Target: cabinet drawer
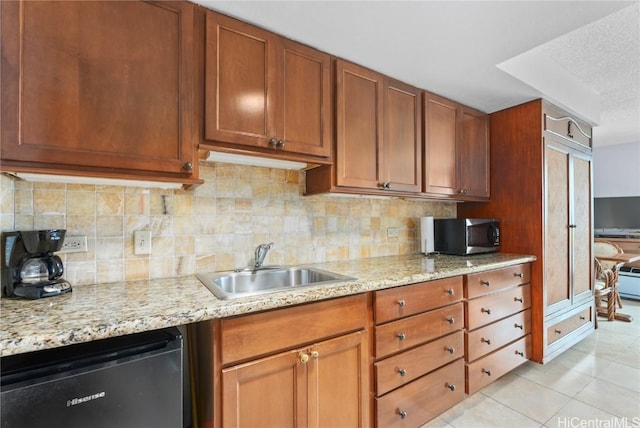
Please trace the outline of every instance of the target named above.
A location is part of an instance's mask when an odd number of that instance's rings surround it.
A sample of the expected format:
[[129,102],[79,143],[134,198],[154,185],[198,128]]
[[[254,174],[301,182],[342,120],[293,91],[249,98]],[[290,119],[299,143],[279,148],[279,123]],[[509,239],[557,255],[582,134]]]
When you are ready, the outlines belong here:
[[519,340],[505,347],[474,362],[466,364],[466,380],[467,378],[466,390],[467,394],[472,394],[528,360],[531,354],[531,336],[527,335]]
[[571,316],[548,327],[547,332],[547,343],[551,344],[560,339],[566,336],[580,327],[585,324],[591,323],[591,307],[588,307],[583,310]]
[[457,277],[447,278],[438,280],[418,283],[375,292],[375,322],[378,324],[392,320],[416,314],[431,309],[448,305],[462,300],[462,276]]
[[471,300],[465,303],[465,316],[466,326],[468,330],[472,330],[529,308],[531,304],[530,297],[530,283],[517,287]]
[[489,271],[472,274],[465,276],[465,281],[464,298],[474,298],[492,292],[498,291],[502,289],[528,283],[530,282],[530,263]]
[[230,318],[221,320],[221,352],[222,364],[227,364],[249,358],[254,358],[270,353],[291,348],[339,334],[364,328],[366,324],[367,314],[367,300],[366,293],[352,296],[295,306],[287,308]]
[[476,330],[469,332],[465,332],[465,349],[466,361],[472,361],[482,356],[494,351],[511,342],[525,335],[530,333],[530,308],[524,311]]
[[463,331],[456,332],[395,356],[385,359],[374,364],[376,379],[376,392],[378,396],[382,395],[395,388],[408,383],[421,376],[450,362],[460,358],[464,355],[463,340]]
[[390,427],[418,427],[464,399],[463,385],[464,381],[464,361],[460,359],[394,391],[376,400],[377,427],[385,428]]
[[376,359],[389,354],[404,350],[463,328],[463,307],[461,302],[447,307],[437,309],[407,318],[375,327],[376,347]]

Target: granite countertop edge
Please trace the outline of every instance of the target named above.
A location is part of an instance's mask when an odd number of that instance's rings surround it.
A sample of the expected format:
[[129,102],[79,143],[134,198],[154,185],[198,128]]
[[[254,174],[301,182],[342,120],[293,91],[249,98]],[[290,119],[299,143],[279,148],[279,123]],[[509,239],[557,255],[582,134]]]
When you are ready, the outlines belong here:
[[36,300],[0,299],[0,357],[163,328],[184,325],[217,318],[227,317],[389,288],[403,285],[501,268],[537,260],[536,256],[498,253],[471,256],[425,255],[394,256],[307,265],[353,277],[358,279],[336,284],[322,285],[261,295],[219,301],[194,275],[177,277],[113,283],[76,286],[70,294]]

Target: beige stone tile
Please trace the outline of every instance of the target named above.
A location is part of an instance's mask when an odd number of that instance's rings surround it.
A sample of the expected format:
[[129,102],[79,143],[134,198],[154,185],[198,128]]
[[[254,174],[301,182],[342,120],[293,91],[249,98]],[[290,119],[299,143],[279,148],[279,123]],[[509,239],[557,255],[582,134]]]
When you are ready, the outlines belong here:
[[153,191],[150,195],[149,203],[150,205],[150,215],[172,215],[177,214],[176,201],[178,197],[168,191],[162,190],[164,191]]
[[122,192],[96,192],[96,213],[99,215],[123,215],[125,212],[126,202],[128,199],[133,200],[137,200],[145,196],[138,194],[125,194]]
[[608,367],[612,362],[611,360],[599,357],[591,353],[587,353],[577,350],[573,348],[569,349],[547,364],[554,365],[560,365],[566,369],[575,371],[586,374],[590,376],[595,377]]
[[189,194],[190,195],[175,195],[174,198],[175,207],[174,210],[174,215],[192,215],[193,211],[193,204],[194,206],[193,196]]
[[66,215],[85,215],[94,217],[96,210],[96,192],[77,191],[69,192],[66,193]]
[[492,384],[484,388],[481,392],[508,407],[540,423],[544,423],[569,401],[570,397],[545,387],[527,379],[511,374],[507,374]]
[[34,215],[26,215],[16,214],[14,217],[14,222],[15,230],[30,230],[34,229]]
[[33,215],[33,229],[65,229],[65,218],[64,214],[44,214],[42,215]]
[[124,259],[111,259],[109,260],[101,260],[96,262],[97,274],[97,282],[102,283],[117,282],[124,281],[125,277],[125,263]]
[[149,260],[149,278],[164,278],[176,275],[175,272],[174,260],[172,256],[160,257],[152,256]]
[[95,221],[95,232],[97,237],[118,237],[122,239],[124,238],[124,216],[108,215],[97,215]]
[[149,272],[149,258],[127,258],[125,261],[125,280],[132,280],[147,279],[150,277]]
[[174,238],[172,237],[152,236],[152,248],[151,255],[152,259],[155,258],[167,258],[173,257],[174,253]]
[[420,427],[421,428],[448,428],[453,426],[451,425],[450,425],[445,421],[441,418],[437,417],[428,422]]
[[440,415],[439,418],[454,427],[471,427],[478,428],[485,427],[489,428],[502,427],[525,427],[538,428],[540,424],[520,413],[487,396],[480,394],[475,394],[468,397],[462,402]]
[[175,275],[184,275],[191,274],[195,272],[196,264],[196,260],[195,256],[182,256],[174,258],[175,268]]
[[34,207],[34,215],[41,215],[64,214],[66,211],[66,196],[64,191],[50,190],[40,190],[36,189],[33,191]]
[[[150,211],[149,194],[137,193],[125,193],[124,198],[124,214],[129,215],[149,215]],[[100,208],[100,201],[98,205]]]
[[617,416],[621,416],[629,418],[639,417],[640,413],[640,392],[630,390],[618,385],[599,379],[594,379],[591,383],[580,392],[575,398],[582,402]]
[[175,256],[195,255],[195,236],[176,236],[174,239],[174,252]]
[[614,415],[574,399],[570,401],[546,422],[545,426],[552,428],[587,427],[606,426],[612,427],[617,426],[625,426],[620,424],[622,420]]
[[597,376],[598,379],[605,381],[610,382],[624,388],[626,388],[640,393],[640,369],[631,367],[615,362],[611,363],[604,371]]
[[[12,213],[14,209],[16,214],[28,214],[30,215],[34,213],[34,206],[33,193],[32,189],[27,189],[23,190],[19,189],[16,189],[15,194],[15,198],[12,198],[11,199]],[[14,203],[14,199],[15,199],[15,206]]]
[[592,381],[593,376],[572,370],[569,370],[565,367],[552,361],[546,365],[541,365],[530,362],[522,366],[515,373],[524,378],[566,395],[574,396]]
[[100,238],[96,239],[96,260],[124,259],[124,240],[120,237],[116,237],[114,238]]

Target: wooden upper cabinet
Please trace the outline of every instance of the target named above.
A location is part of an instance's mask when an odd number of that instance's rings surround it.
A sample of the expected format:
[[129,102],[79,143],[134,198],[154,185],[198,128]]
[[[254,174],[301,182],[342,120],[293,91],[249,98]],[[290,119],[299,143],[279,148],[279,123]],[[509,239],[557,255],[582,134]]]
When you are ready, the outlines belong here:
[[424,176],[423,191],[428,194],[445,195],[460,200],[481,200],[489,198],[489,124],[487,115],[431,93],[424,92]]
[[337,114],[336,125],[337,131],[336,148],[336,185],[341,186],[401,192],[419,192],[421,187],[422,162],[421,155],[421,103],[418,89],[386,77],[369,69],[338,59],[336,63],[336,110]]
[[456,158],[457,116],[457,104],[447,99],[428,93],[424,91],[424,179],[423,192],[444,195],[455,195],[457,191]]
[[389,190],[393,190],[413,192],[420,192],[422,184],[422,128],[421,124],[422,110],[422,103],[420,97],[421,90],[391,79],[385,79],[384,88],[384,157],[384,177]]
[[153,179],[167,181],[198,182],[195,145],[193,85],[194,65],[194,5],[186,2],[125,2],[97,1],[25,2],[1,2],[2,21],[1,138],[3,169],[13,171],[68,173],[79,175]]
[[489,198],[490,189],[489,182],[489,132],[488,116],[481,112],[462,106],[459,107],[458,122],[457,156],[456,157],[458,182],[458,191],[463,198]]
[[270,32],[213,12],[208,12],[206,20],[205,71],[205,144],[222,147],[226,144],[276,151],[280,154],[294,153],[329,158],[331,154],[331,72],[331,60],[329,55],[279,36]]
[[383,162],[382,137],[383,78],[380,74],[354,64],[338,59],[336,63],[336,160],[336,185],[341,186],[348,186],[364,188],[379,188],[384,180],[381,167]]

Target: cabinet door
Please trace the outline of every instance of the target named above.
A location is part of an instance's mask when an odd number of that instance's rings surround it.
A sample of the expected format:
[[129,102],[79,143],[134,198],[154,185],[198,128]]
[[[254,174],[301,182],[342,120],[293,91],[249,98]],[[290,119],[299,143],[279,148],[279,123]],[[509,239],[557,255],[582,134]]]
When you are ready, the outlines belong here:
[[457,156],[456,160],[458,180],[458,192],[463,198],[468,197],[488,198],[490,190],[489,185],[489,154],[488,115],[465,107],[460,107],[458,114],[458,125]]
[[570,222],[569,175],[570,155],[568,150],[561,145],[553,144],[547,141],[545,145],[545,185],[546,191],[544,221],[545,228],[544,251],[544,283],[546,287],[546,315],[570,306],[572,297],[570,263]]
[[307,419],[307,363],[303,363],[300,359],[301,351],[291,351],[222,370],[222,427],[271,427],[276,428],[305,426]]
[[457,191],[456,151],[457,115],[457,105],[451,101],[426,92],[424,96],[424,171],[424,179],[423,192],[444,195],[455,195]]
[[190,178],[196,141],[193,130],[193,5],[186,2],[123,2],[101,1],[25,2],[2,2],[2,77],[1,81],[2,153],[4,166],[16,165],[38,171],[48,170],[113,173],[117,171],[144,171],[153,177],[177,175]]
[[309,427],[315,428],[330,427],[369,427],[369,384],[368,351],[366,332],[361,331],[319,343],[312,348],[317,354],[317,359],[309,362]]
[[592,205],[591,185],[592,181],[591,155],[576,153],[571,157],[572,171],[571,175],[572,183],[571,189],[572,213],[572,246],[573,296],[574,300],[590,299],[593,293],[592,268],[592,242],[593,238],[591,221],[592,217],[591,209]]
[[205,139],[215,141],[255,146],[268,147],[268,141],[276,136],[275,119],[271,114],[275,109],[275,80],[276,36],[269,32],[216,13],[208,12],[206,20],[205,73]]
[[279,106],[278,110],[282,112],[276,133],[278,139],[282,139],[284,143],[282,150],[323,157],[330,157],[331,153],[331,57],[327,54],[286,39],[281,39],[277,75],[280,80],[278,102],[284,104]]
[[340,186],[348,186],[368,188],[379,188],[383,180],[381,166],[383,162],[382,155],[382,109],[383,77],[379,74],[359,66],[337,59],[336,64],[336,128],[337,132],[336,149],[336,184]]
[[384,175],[386,182],[390,183],[389,189],[410,192],[421,192],[422,180],[422,163],[421,108],[420,91],[408,85],[387,78],[384,87],[384,166],[385,170]]

